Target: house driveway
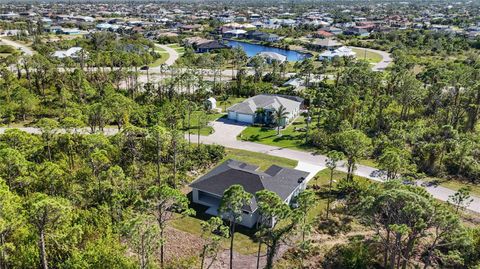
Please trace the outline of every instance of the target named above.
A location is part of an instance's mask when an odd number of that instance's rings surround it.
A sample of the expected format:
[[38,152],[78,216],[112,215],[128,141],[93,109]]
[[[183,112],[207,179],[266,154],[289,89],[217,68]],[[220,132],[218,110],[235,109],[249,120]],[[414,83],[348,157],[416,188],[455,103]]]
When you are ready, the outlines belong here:
[[214,133],[208,136],[201,137],[201,141],[205,143],[212,143],[224,145],[230,143],[237,141],[236,138],[240,133],[248,127],[248,124],[233,121],[223,117],[215,121],[209,122],[209,126],[213,127]]
[[[377,50],[368,48],[356,47],[350,47],[356,49],[368,51],[374,53],[381,55],[382,59],[380,62],[374,64],[372,68],[373,71],[384,71],[393,61],[391,57],[391,54],[385,51]],[[362,57],[358,57],[356,58],[360,58]]]

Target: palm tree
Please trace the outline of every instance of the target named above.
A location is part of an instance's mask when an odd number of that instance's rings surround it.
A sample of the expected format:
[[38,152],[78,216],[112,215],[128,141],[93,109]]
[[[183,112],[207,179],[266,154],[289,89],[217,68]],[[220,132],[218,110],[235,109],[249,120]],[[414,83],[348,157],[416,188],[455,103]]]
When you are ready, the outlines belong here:
[[226,108],[227,104],[229,104],[232,102],[229,100],[229,96],[226,92],[220,96],[220,103],[223,104],[224,109],[223,110],[222,112],[226,112]]
[[280,129],[283,118],[284,120],[288,115],[289,113],[283,105],[282,104],[279,108],[274,111],[273,116],[277,126],[277,136],[281,135],[280,134]]
[[258,107],[255,112],[255,115],[257,122],[264,123],[265,112],[264,108],[260,107]]

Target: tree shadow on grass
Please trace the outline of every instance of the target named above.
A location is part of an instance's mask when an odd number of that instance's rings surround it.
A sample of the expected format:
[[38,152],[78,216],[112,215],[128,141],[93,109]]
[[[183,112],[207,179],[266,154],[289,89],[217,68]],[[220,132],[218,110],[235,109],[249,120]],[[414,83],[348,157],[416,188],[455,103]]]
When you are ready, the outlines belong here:
[[[187,196],[190,202],[190,208],[194,209],[196,213],[194,217],[193,215],[192,217],[201,221],[207,221],[214,216],[205,213],[206,211],[209,207],[202,205],[194,203],[193,204],[192,192],[188,192]],[[255,241],[255,234],[256,230],[253,228],[248,228],[240,225],[236,225],[235,232],[237,232],[249,237],[253,240]],[[228,226],[228,222],[224,221],[226,226]]]

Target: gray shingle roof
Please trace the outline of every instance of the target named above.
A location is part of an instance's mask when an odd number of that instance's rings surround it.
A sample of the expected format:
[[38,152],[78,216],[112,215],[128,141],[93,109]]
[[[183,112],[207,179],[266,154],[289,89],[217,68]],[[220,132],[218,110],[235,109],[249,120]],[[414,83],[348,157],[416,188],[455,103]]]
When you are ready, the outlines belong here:
[[234,111],[238,113],[249,114],[254,114],[257,108],[272,109],[276,109],[282,105],[286,108],[287,111],[291,113],[295,108],[298,108],[302,101],[294,100],[282,96],[276,95],[261,94],[249,98],[240,103],[234,105],[228,108],[227,111]]
[[[203,176],[191,183],[190,187],[222,197],[225,190],[231,186],[237,184],[242,186],[245,190],[253,195],[258,191],[266,189],[277,193],[285,201],[290,195],[301,183],[308,175],[308,172],[273,165],[264,172],[258,170],[258,166],[248,164],[235,160],[229,159]],[[254,197],[249,205],[242,208],[250,212],[254,212],[257,208],[256,201]]]

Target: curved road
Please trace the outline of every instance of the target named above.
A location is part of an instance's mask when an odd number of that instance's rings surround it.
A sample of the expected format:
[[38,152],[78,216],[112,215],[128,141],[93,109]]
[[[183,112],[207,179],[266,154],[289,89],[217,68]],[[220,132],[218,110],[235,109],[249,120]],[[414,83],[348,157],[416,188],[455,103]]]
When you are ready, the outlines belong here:
[[10,40],[9,39],[0,37],[0,41],[5,44],[13,47],[21,51],[25,54],[31,56],[34,54],[33,50],[21,43]]
[[[374,64],[374,65],[372,68],[373,71],[384,71],[389,64],[393,62],[393,60],[391,57],[390,53],[384,51],[367,48],[357,47],[349,47],[352,48],[365,51],[365,50],[369,52],[376,53],[382,56],[382,60],[379,62]],[[361,57],[358,57],[356,58],[361,59]]]
[[[218,120],[209,124],[215,129],[214,133],[208,136],[200,136],[200,142],[207,144],[218,144],[227,147],[262,153],[274,156],[282,157],[299,161],[297,168],[308,172],[319,171],[326,168],[326,156],[314,153],[267,145],[251,142],[236,140],[237,137],[247,126],[226,120]],[[456,191],[440,186],[430,186],[424,188],[435,198],[444,201],[448,201],[449,196],[454,194]],[[354,173],[358,176],[381,182],[386,180],[381,177],[372,176],[372,172],[377,171],[379,169],[363,165],[358,165]],[[480,197],[472,197],[473,201],[467,208],[473,212],[480,213]],[[347,172],[347,168],[342,161],[337,169],[343,172]],[[196,142],[196,136],[191,140]],[[420,181],[416,183],[419,185],[423,182]]]
[[179,57],[179,53],[174,49],[165,45],[157,44],[155,44],[155,46],[166,51],[169,55],[169,57],[165,62],[166,65],[171,66],[174,64]]
[[[309,172],[311,173],[307,179],[308,181],[318,172],[326,168],[326,156],[309,152],[301,151],[251,142],[236,140],[237,136],[246,128],[246,125],[233,122],[221,119],[213,122],[208,123],[214,128],[214,133],[208,136],[200,136],[201,143],[210,144],[218,144],[227,147],[262,153],[274,156],[282,157],[298,161],[297,169]],[[441,186],[431,186],[424,188],[435,198],[443,201],[447,201],[450,195],[454,195],[455,191]],[[379,169],[363,165],[357,165],[355,172],[357,176],[368,178],[376,181],[383,182],[384,178],[372,176],[372,172],[377,171]],[[41,129],[34,127],[12,128],[4,127],[0,127],[0,135],[9,129],[18,129],[28,133],[41,134]],[[472,197],[473,201],[467,208],[473,212],[480,213],[480,197]],[[118,128],[105,128],[103,133],[106,135],[114,135],[118,133]],[[90,134],[90,128],[82,128],[75,131],[81,134]],[[344,172],[348,171],[343,163],[340,163],[337,170]],[[191,141],[197,141],[197,137],[191,134]],[[56,133],[63,133],[66,131],[60,128]],[[188,134],[184,137],[188,140]],[[421,184],[420,180],[417,184]]]

